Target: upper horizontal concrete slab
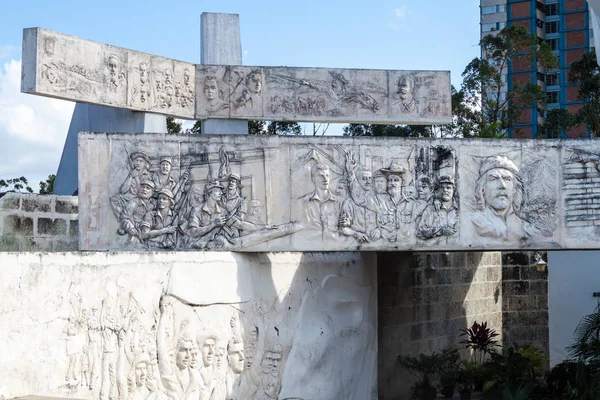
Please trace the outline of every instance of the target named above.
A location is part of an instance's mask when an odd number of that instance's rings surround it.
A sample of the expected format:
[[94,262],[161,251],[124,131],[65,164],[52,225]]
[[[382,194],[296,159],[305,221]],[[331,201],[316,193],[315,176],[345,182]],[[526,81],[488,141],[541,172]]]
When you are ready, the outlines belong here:
[[256,67],[233,65],[197,65],[86,40],[39,28],[24,29],[23,43],[22,92],[93,104],[157,113],[187,119],[201,119],[218,118],[336,122],[351,122],[397,124],[443,124],[451,122],[450,75],[448,71],[419,71],[270,67]]
[[599,248],[600,225],[600,144],[593,141],[559,142],[512,140],[423,140],[387,138],[212,136],[185,136],[154,134],[84,134],[80,135],[80,199],[80,250],[158,249],[224,249],[244,251],[428,250],[476,250],[534,248]]

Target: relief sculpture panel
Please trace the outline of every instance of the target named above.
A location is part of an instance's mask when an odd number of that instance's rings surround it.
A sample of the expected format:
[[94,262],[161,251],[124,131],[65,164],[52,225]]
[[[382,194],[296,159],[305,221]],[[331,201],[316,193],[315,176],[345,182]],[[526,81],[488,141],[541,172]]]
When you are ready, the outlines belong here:
[[[69,261],[50,255],[43,256],[45,279],[35,280],[37,258],[9,260],[12,270],[0,284],[4,293],[20,283],[26,302],[14,297],[3,314],[4,325],[0,328],[7,345],[3,352],[0,374],[5,378],[0,394],[11,398],[29,393],[94,400],[261,400],[291,398],[306,399],[376,399],[376,376],[376,268],[374,256],[354,253],[320,255],[290,254],[254,256],[222,253],[202,254],[192,260],[183,253],[175,257],[146,257],[140,254],[112,255],[88,253],[74,256]],[[44,307],[39,307],[37,296],[45,297]],[[324,367],[330,374],[316,372]]]
[[120,108],[157,113],[185,119],[233,118],[251,120],[378,123],[389,124],[443,124],[451,122],[451,102],[450,75],[448,71],[415,71],[221,65],[197,65],[86,40],[38,28],[24,29],[22,77],[22,92]]
[[[163,250],[310,251],[425,249],[430,250],[595,247],[594,208],[598,153],[591,147],[564,147],[556,142],[469,140],[460,142],[449,140],[378,138],[246,137],[107,134],[103,135],[81,134],[80,149],[88,159],[80,166],[80,181],[91,182],[80,193],[81,248],[86,250],[153,249]],[[102,175],[88,176],[99,163],[104,166]]]

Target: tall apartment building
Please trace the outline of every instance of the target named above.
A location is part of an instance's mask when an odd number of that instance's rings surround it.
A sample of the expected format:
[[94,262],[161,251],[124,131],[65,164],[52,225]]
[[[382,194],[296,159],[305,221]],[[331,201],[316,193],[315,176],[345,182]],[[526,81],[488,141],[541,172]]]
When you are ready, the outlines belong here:
[[[481,36],[494,34],[506,26],[520,25],[535,33],[541,40],[545,40],[559,59],[559,68],[552,70],[544,70],[536,65],[535,61],[526,63],[513,61],[503,73],[505,85],[502,96],[514,87],[515,82],[529,82],[536,83],[546,90],[547,98],[547,108],[563,108],[575,113],[583,104],[578,98],[578,83],[570,81],[568,75],[570,65],[593,47],[593,34],[590,22],[587,1],[580,0],[480,0],[481,18]],[[535,138],[542,134],[543,110],[534,108],[524,108],[521,119],[508,135],[517,138]],[[590,136],[583,124],[561,134],[565,138],[580,138]]]

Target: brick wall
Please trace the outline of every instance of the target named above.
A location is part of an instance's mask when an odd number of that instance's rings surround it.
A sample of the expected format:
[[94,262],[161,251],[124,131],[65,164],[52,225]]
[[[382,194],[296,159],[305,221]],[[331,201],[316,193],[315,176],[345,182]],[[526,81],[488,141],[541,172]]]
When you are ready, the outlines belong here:
[[6,193],[0,200],[0,251],[72,251],[78,249],[78,198],[70,196],[40,195],[16,193]]
[[515,344],[521,345],[533,344],[549,355],[548,328],[548,288],[547,269],[543,272],[538,272],[535,266],[534,252],[517,252],[513,253],[502,253],[502,300],[503,342],[504,346]]
[[[410,354],[429,353],[458,345],[460,329],[470,326],[474,321],[487,321],[491,327],[502,333],[502,270],[500,253],[422,253],[418,255],[408,252],[378,253],[379,321],[378,327],[379,343],[379,398],[384,400],[406,398],[412,381],[405,371],[394,363],[399,354]],[[425,276],[425,268],[427,264],[437,267],[435,276],[429,280]]]

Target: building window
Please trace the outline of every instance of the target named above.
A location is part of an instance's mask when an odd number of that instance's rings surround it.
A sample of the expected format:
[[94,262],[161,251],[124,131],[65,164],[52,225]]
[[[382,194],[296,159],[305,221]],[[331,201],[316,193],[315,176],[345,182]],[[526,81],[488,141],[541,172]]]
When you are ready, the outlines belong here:
[[546,82],[545,79],[545,74],[541,73],[542,72],[537,72],[536,75],[537,80],[542,82]]
[[558,33],[559,29],[558,28],[558,21],[549,21],[545,23],[545,33],[549,34],[550,33]]
[[546,93],[547,97],[547,103],[550,104],[555,103],[559,103],[559,93],[558,91],[554,91],[552,92],[548,92]]
[[558,77],[559,77],[557,72],[548,72],[550,73],[546,73],[546,77],[545,82],[547,86],[556,86],[560,83],[557,81],[559,81]]
[[549,46],[552,51],[558,50],[558,43],[559,39],[558,38],[555,38],[551,39],[547,39],[545,40],[546,42]]
[[546,16],[554,16],[559,14],[559,4],[546,4],[545,7],[545,12]]
[[505,5],[494,5],[492,6],[486,6],[481,8],[481,11],[482,15],[495,14],[493,13],[505,12]]
[[498,31],[504,28],[505,26],[505,22],[495,22],[497,23],[492,23],[482,24],[482,32]]

